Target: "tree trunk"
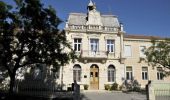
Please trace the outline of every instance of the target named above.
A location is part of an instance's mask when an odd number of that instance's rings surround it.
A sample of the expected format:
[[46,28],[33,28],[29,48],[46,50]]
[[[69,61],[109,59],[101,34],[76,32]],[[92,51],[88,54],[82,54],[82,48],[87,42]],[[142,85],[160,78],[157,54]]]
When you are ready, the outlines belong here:
[[14,89],[15,81],[15,71],[14,73],[10,75],[10,84],[9,93],[10,95],[14,93]]

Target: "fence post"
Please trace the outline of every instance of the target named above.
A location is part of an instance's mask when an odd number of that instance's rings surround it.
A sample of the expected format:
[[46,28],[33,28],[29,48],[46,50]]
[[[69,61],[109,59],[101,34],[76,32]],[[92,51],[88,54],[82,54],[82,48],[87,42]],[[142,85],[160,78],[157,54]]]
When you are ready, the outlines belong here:
[[149,83],[151,84],[148,84],[148,90],[149,100],[155,100],[155,96],[154,91],[153,83]]

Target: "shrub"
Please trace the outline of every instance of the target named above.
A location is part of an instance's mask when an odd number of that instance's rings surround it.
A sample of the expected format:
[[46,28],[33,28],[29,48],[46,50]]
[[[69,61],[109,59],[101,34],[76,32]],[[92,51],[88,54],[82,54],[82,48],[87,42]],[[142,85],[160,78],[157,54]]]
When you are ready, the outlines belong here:
[[85,84],[84,86],[84,90],[88,90],[89,85]]
[[118,85],[119,84],[115,83],[111,86],[111,90],[118,90]]
[[105,86],[104,84],[105,90],[110,90],[110,85],[109,84],[105,84]]
[[140,88],[141,86],[138,82],[137,80],[130,80],[130,82],[127,82],[127,80],[125,80],[125,85],[127,90],[130,91],[134,91],[138,92],[142,89]]
[[123,85],[120,85],[119,88],[120,92],[123,88]]
[[142,91],[141,90],[141,88],[139,87],[135,87],[134,86],[133,91],[138,92]]
[[133,82],[133,91],[140,92],[141,88],[140,89],[141,85],[137,82],[139,81],[135,80]]

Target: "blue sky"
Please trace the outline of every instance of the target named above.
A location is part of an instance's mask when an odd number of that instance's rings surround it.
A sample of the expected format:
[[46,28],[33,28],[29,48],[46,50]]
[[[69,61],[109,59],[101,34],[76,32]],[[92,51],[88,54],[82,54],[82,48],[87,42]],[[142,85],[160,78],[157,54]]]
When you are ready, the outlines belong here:
[[[97,9],[97,10],[101,12],[101,14],[112,14],[118,16],[120,23],[121,21],[124,25],[124,29],[128,34],[147,35],[159,36],[166,37],[170,37],[170,0],[91,0],[96,3]],[[86,13],[87,9],[86,8],[89,2],[89,0],[42,0],[45,6],[51,5],[56,9],[58,17],[61,18],[64,22],[68,19],[68,14],[72,12],[82,13]],[[14,5],[13,0],[1,0],[13,5]],[[64,23],[60,25],[60,29],[64,27]]]

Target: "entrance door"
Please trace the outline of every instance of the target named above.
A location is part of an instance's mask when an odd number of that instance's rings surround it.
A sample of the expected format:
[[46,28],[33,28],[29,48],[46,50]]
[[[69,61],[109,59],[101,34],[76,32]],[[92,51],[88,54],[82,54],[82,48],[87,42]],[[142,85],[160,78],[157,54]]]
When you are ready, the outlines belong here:
[[93,64],[90,68],[90,89],[96,90],[99,89],[99,70],[98,66],[94,65]]

